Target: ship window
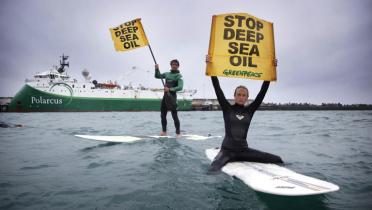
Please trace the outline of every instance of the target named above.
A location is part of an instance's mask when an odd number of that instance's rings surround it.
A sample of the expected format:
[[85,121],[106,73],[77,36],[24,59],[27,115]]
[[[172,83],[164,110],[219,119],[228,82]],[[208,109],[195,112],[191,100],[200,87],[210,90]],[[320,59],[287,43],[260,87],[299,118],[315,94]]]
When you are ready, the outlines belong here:
[[83,85],[83,88],[85,88],[85,85]]

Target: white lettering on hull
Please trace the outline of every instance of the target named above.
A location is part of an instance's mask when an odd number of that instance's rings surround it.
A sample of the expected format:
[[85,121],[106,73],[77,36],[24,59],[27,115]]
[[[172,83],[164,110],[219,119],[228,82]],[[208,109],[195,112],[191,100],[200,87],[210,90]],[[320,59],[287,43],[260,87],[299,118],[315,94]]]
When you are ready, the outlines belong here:
[[36,97],[32,96],[31,99],[31,104],[62,104],[63,102],[63,100],[61,99],[57,99],[43,98],[42,96]]

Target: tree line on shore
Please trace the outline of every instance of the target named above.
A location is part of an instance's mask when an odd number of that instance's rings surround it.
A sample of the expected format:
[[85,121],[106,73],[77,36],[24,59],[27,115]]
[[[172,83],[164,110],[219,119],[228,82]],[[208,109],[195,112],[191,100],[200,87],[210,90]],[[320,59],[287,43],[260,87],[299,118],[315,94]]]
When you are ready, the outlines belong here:
[[[260,107],[258,108],[261,110],[372,110],[372,104],[352,104],[330,103],[315,104],[307,103],[262,103]],[[193,110],[220,110],[219,104],[216,102],[214,103],[193,103]],[[233,100],[231,98],[230,103],[233,103]]]

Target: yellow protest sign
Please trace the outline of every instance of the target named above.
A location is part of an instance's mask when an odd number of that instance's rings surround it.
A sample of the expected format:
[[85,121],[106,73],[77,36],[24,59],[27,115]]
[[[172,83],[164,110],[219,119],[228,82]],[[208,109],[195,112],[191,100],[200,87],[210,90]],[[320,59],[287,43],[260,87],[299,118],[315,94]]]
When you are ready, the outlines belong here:
[[233,77],[251,79],[272,81],[276,81],[276,68],[274,64],[275,55],[275,51],[273,29],[273,24],[245,13],[232,13],[230,14],[214,15],[212,19],[212,23],[208,55],[209,55],[211,62],[207,63],[206,75],[211,76],[216,76]]
[[116,51],[126,51],[134,49],[148,45],[148,41],[145,33],[141,23],[141,19],[138,19],[140,18],[124,23],[119,26],[115,28],[110,28],[111,35],[113,40]]

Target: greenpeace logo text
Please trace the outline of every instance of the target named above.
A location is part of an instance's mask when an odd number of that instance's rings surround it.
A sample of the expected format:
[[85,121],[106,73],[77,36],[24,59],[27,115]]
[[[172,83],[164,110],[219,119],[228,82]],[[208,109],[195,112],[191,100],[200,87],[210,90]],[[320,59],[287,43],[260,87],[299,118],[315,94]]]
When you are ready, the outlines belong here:
[[224,75],[227,76],[231,75],[236,76],[253,77],[260,78],[262,74],[263,73],[258,73],[250,71],[235,70],[231,70],[225,69],[223,72]]

